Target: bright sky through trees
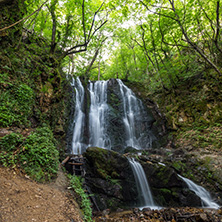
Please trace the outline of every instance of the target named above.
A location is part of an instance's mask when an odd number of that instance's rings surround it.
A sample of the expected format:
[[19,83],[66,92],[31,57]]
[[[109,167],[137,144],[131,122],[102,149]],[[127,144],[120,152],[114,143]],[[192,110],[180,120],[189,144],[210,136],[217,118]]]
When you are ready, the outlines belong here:
[[[74,71],[73,75],[86,75],[92,79],[97,79],[98,72],[101,72],[100,78],[109,78],[116,77],[130,79],[137,81],[145,81],[158,87],[168,88],[174,86],[181,76],[187,78],[207,67],[211,68],[215,70],[216,75],[221,75],[220,62],[218,56],[222,54],[221,33],[221,4],[220,0],[213,1],[209,0],[189,0],[185,1],[177,0],[115,0],[110,1],[84,0],[63,1],[53,0],[48,0],[45,5],[40,10],[27,20],[24,26],[29,33],[43,36],[46,41],[50,42],[51,48],[50,53],[54,54],[71,68],[70,72]],[[38,0],[34,1],[26,1],[27,5],[27,16],[35,10],[40,7],[43,1]]]

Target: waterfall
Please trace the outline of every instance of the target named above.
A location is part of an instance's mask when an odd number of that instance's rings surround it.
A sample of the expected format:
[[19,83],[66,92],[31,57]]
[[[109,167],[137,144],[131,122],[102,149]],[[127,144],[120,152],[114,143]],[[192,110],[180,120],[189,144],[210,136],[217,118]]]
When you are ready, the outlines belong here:
[[91,102],[89,114],[89,131],[90,137],[89,142],[89,146],[95,146],[103,148],[111,149],[111,142],[108,135],[107,134],[107,120],[106,122],[108,112],[109,110],[107,103],[107,81],[99,81],[95,82],[90,82],[89,86],[90,98]]
[[125,127],[126,137],[126,144],[124,145],[138,149],[151,147],[153,135],[150,133],[152,132],[146,133],[146,123],[150,121],[148,120],[147,119],[147,112],[145,115],[145,111],[141,100],[138,99],[132,91],[132,90],[125,86],[121,80],[117,79],[118,83],[119,83],[123,106],[123,122]]
[[200,196],[200,198],[202,202],[202,207],[213,208],[217,209],[221,207],[220,206],[212,200],[210,193],[204,188],[203,187],[196,184],[192,181],[188,179],[181,176],[182,175],[177,175],[188,185],[188,188],[194,192],[195,192],[195,193],[199,198]]
[[[122,81],[117,79],[116,82],[110,81],[103,81],[89,82],[86,93],[79,77],[70,84],[75,87],[75,108],[73,124],[72,128],[73,130],[72,145],[71,149],[73,154],[82,154],[87,147],[94,146],[107,149],[111,149],[119,146],[122,150],[127,147],[132,147],[137,149],[148,148],[152,146],[152,143],[155,138],[150,129],[153,117],[149,115],[143,106],[142,101],[138,99],[132,91],[128,87],[124,85]],[[115,86],[116,99],[119,103],[118,108],[112,108],[113,104],[108,104],[108,97],[110,97],[107,92],[109,82],[109,87]],[[112,110],[119,110],[118,114],[114,114],[114,118],[118,121],[119,127],[113,125],[109,106]],[[84,109],[84,104],[89,104],[84,101],[85,96],[89,93],[90,102],[87,114],[84,113],[85,107]],[[122,133],[122,139],[118,138]],[[87,135],[83,134],[88,131]],[[88,137],[88,141],[84,141],[87,139]],[[121,131],[119,134],[118,130]]]
[[83,137],[84,125],[85,119],[85,115],[83,110],[84,100],[84,87],[78,77],[75,81],[73,78],[73,81],[71,85],[75,87],[75,107],[74,120],[73,125],[74,125],[73,129],[72,146],[72,154],[81,154],[85,148],[86,146],[86,145],[82,143]]
[[133,159],[128,158],[131,168],[132,168],[136,183],[139,196],[140,204],[142,206],[139,206],[143,208],[145,207],[158,208],[154,203],[151,192],[146,176],[142,167],[141,164]]

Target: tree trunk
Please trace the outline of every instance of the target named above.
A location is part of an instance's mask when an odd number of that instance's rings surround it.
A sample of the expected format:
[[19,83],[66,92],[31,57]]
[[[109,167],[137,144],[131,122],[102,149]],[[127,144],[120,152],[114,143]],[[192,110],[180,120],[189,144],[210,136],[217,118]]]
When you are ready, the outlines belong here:
[[98,80],[100,80],[101,71],[100,68],[100,61],[99,59],[98,68]]

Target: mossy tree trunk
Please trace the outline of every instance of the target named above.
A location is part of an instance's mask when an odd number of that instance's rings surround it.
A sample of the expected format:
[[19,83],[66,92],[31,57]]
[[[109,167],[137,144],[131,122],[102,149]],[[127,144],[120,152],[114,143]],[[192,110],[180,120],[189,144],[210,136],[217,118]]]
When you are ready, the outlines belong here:
[[[0,0],[0,9],[1,7],[0,14],[0,29],[7,27],[22,19],[25,12],[24,0]],[[21,36],[22,32],[22,27],[23,23],[22,22],[18,24],[2,31],[0,31],[0,45],[4,46],[8,43],[13,46],[15,45]]]

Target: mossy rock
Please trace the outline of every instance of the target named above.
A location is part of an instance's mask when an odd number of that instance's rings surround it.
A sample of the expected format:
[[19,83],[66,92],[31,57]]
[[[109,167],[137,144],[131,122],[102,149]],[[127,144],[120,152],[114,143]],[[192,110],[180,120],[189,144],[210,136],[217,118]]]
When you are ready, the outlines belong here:
[[115,179],[119,179],[121,177],[121,173],[122,167],[126,167],[128,164],[128,162],[126,158],[118,153],[113,151],[96,147],[89,147],[84,154],[84,158],[85,156],[88,164],[93,167],[93,170],[95,174],[105,179],[108,177]]
[[98,198],[96,198],[101,210],[108,208],[114,209],[115,208],[121,208],[125,205],[126,206],[130,206],[131,202],[137,198],[137,194],[135,182],[132,171],[130,167],[129,163],[126,157],[120,154],[113,151],[100,148],[96,147],[91,147],[86,150],[87,151],[83,154],[86,160],[86,177],[85,175],[87,185],[91,190]]

